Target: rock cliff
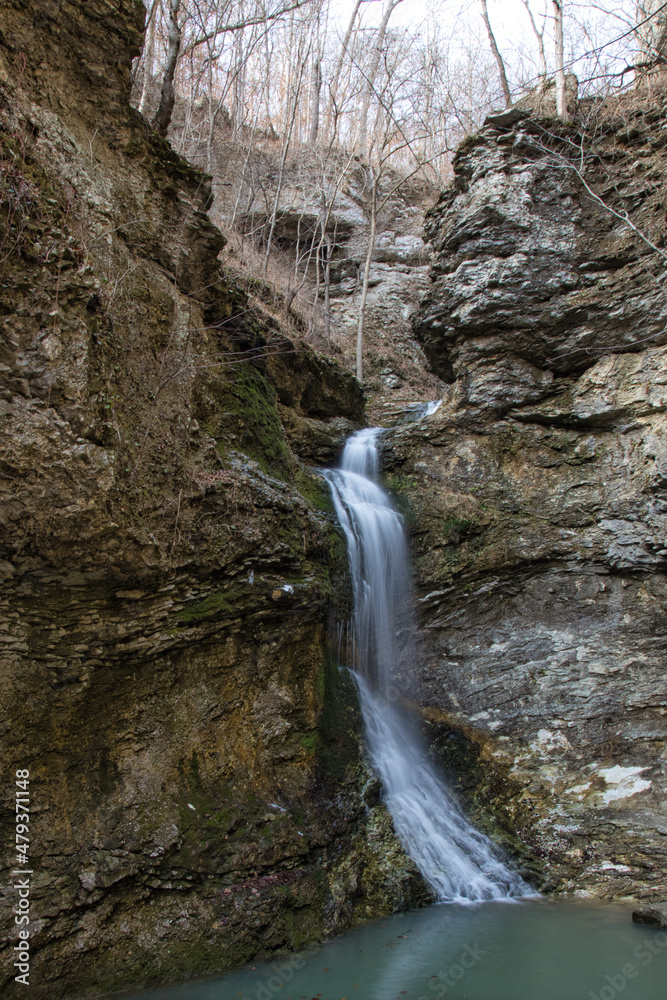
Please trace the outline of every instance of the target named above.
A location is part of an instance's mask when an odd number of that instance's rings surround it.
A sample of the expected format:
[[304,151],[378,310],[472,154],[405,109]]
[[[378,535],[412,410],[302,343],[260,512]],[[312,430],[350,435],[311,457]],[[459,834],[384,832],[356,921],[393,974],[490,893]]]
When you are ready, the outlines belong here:
[[424,654],[419,679],[405,678],[405,691],[424,706],[434,748],[481,824],[494,808],[498,830],[518,837],[542,872],[545,886],[587,895],[664,897],[667,854],[667,705],[665,608],[667,600],[667,335],[665,173],[667,157],[667,100],[656,94],[597,109],[572,127],[514,111],[497,116],[462,146],[455,160],[455,181],[431,214],[428,226],[435,253],[432,286],[414,326],[434,369],[451,384],[435,415],[389,433],[384,461],[413,533]]
[[[15,770],[29,768],[31,801],[31,996],[53,999],[101,992],[236,966],[261,951],[302,944],[360,918],[423,898],[423,886],[396,843],[378,793],[360,763],[355,697],[332,662],[326,641],[328,621],[346,595],[344,543],[336,531],[326,488],[291,448],[331,460],[336,441],[364,418],[362,390],[345,370],[284,335],[272,317],[248,306],[247,296],[222,272],[217,258],[225,240],[209,220],[210,180],[175,155],[129,105],[130,63],[141,44],[144,8],[137,0],[11,0],[3,5],[0,44],[0,300],[4,326],[0,362],[0,530],[3,804],[13,803]],[[14,980],[14,892],[4,871],[1,949],[3,996],[22,995]],[[9,812],[3,805],[3,843],[14,841]]]

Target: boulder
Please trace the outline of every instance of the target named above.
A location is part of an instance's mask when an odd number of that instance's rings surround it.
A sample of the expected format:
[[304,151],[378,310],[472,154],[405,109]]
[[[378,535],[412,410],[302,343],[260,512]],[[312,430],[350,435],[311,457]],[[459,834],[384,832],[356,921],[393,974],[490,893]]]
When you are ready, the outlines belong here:
[[632,916],[633,922],[648,926],[655,927],[663,930],[667,930],[667,902],[663,902],[639,907],[633,910]]

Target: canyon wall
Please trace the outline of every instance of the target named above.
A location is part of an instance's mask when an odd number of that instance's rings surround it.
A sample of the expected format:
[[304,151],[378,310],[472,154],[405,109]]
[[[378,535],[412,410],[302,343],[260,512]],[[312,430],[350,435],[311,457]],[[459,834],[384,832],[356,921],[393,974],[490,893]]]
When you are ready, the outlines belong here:
[[[331,623],[350,613],[346,555],[325,484],[309,463],[332,464],[346,435],[365,422],[363,393],[351,374],[286,333],[274,312],[254,300],[219,265],[224,238],[210,221],[210,179],[176,155],[129,106],[130,65],[141,44],[144,8],[137,0],[7,0],[0,35],[0,303],[4,327],[0,361],[0,564],[3,803],[13,808],[15,771],[30,769],[33,996],[71,998],[221,970],[284,947],[296,948],[364,918],[428,900],[423,883],[400,848],[360,752],[360,721],[352,684],[335,666],[328,638]],[[432,282],[413,325],[420,348],[407,343],[404,326],[427,275],[419,239],[389,227],[375,254],[371,380],[397,399],[446,384],[443,402],[436,414],[392,429],[384,438],[384,468],[413,539],[422,656],[398,681],[405,697],[421,708],[434,753],[477,823],[499,838],[542,888],[600,896],[664,898],[667,845],[666,776],[667,347],[665,285],[665,98],[656,93],[582,111],[570,127],[516,109],[495,117],[457,153],[454,183],[428,216]],[[1,950],[3,995],[21,995],[14,976],[13,856],[4,856]],[[350,325],[359,247],[351,243],[334,280],[341,328]],[[383,324],[400,313],[395,370],[381,371]],[[15,827],[3,809],[3,842],[11,843]],[[422,347],[433,371],[419,375]]]
[[[145,9],[137,0],[11,0],[3,5],[0,44],[0,297],[3,331],[0,365],[0,603],[2,607],[2,841],[12,843],[16,769],[30,771],[31,996],[48,998],[95,994],[232,967],[277,948],[301,946],[357,920],[426,899],[423,884],[397,844],[377,789],[361,761],[355,693],[334,664],[326,637],[331,617],[347,611],[346,557],[325,484],[295,454],[332,461],[339,441],[364,419],[362,389],[344,370],[283,333],[274,316],[254,307],[217,262],[224,239],[208,218],[210,180],[176,155],[129,106],[131,58],[140,51]],[[20,996],[23,986],[14,982],[14,857],[4,850],[1,950],[3,996]]]
[[479,823],[495,830],[518,855],[527,851],[544,887],[587,895],[664,897],[667,850],[667,515],[667,239],[664,180],[667,157],[666,95],[631,94],[617,104],[583,107],[574,126],[513,110],[490,118],[482,131],[465,142],[455,158],[455,179],[426,222],[434,253],[431,288],[415,321],[415,331],[434,370],[449,383],[442,405],[431,418],[389,432],[384,465],[413,535],[423,652],[419,677],[402,679],[407,696],[423,705],[436,753]]

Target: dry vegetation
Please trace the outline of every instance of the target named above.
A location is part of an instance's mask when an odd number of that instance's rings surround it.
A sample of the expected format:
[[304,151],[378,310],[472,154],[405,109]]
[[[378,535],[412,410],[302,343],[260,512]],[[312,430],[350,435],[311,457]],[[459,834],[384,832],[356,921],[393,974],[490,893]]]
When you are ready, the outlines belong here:
[[[508,47],[502,4],[493,0],[467,0],[460,6],[434,3],[417,23],[408,23],[402,0],[356,0],[342,10],[330,0],[148,0],[145,48],[134,69],[135,102],[181,153],[213,175],[216,196],[212,214],[227,236],[225,267],[261,302],[319,348],[354,364],[359,378],[369,378],[362,361],[373,327],[369,320],[368,295],[381,237],[419,235],[423,213],[451,178],[451,157],[458,144],[480,125],[488,111],[526,99],[542,113],[567,119],[576,113],[577,91],[590,122],[600,102],[639,87],[644,102],[649,88],[662,86],[667,48],[667,5],[657,0],[563,3],[559,0],[522,0],[524,23]],[[332,300],[341,290],[354,299],[355,327],[338,325]]]

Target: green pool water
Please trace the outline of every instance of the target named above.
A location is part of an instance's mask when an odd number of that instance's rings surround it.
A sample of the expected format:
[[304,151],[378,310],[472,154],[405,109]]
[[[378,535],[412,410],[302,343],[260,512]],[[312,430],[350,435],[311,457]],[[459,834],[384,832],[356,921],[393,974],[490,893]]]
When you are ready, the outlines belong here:
[[473,906],[439,905],[371,922],[311,950],[216,977],[123,996],[125,1000],[439,1000],[616,1000],[667,1000],[667,933],[632,924],[630,906],[573,901],[531,900],[512,903],[486,903]]

